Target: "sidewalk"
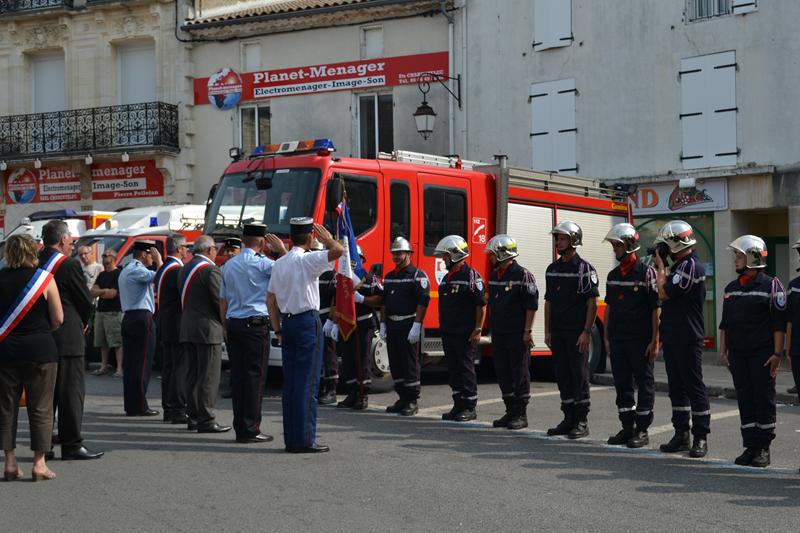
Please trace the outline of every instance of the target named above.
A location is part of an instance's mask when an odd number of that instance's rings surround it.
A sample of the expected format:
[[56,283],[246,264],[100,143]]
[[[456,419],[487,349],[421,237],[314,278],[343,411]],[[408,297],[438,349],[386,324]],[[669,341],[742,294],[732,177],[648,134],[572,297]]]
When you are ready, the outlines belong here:
[[[735,400],[736,394],[730,372],[726,367],[707,361],[703,366],[704,381],[708,389],[709,395],[713,397],[722,397]],[[793,377],[787,362],[783,361],[776,380],[776,402],[787,404],[799,404],[798,394],[787,394],[787,389],[794,386]],[[663,359],[658,359],[654,365],[654,370],[656,390],[662,392],[668,392],[667,376]],[[605,374],[594,374],[592,382],[599,385],[613,386],[613,378],[611,374],[609,361]],[[716,357],[708,357],[715,362],[717,361]]]

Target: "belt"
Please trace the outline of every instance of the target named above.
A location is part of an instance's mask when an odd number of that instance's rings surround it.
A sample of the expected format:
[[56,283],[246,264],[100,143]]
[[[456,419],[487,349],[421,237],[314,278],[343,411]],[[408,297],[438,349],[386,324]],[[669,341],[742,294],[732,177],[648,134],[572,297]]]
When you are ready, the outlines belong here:
[[282,318],[291,318],[298,317],[311,313],[315,313],[318,311],[314,309],[310,310],[304,311],[297,313],[282,313]]
[[360,316],[357,317],[357,321],[367,320],[368,319],[372,319],[374,315],[373,313],[370,313]]
[[245,318],[230,318],[229,321],[235,321],[244,322],[247,327],[254,327],[265,326],[269,324],[269,316],[252,316]]
[[402,321],[417,317],[416,316],[416,314],[412,314],[408,315],[389,315],[387,318],[392,321]]
[[321,315],[330,313],[331,309],[331,307],[327,307],[319,310],[319,312]]

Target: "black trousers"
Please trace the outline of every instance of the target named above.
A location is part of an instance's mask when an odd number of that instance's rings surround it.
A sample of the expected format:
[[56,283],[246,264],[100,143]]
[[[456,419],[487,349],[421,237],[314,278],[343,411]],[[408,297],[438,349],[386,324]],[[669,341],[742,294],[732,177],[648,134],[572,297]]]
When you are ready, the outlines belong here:
[[342,366],[341,373],[347,387],[348,394],[355,395],[368,394],[372,383],[371,349],[374,328],[373,320],[358,322],[357,327],[347,340],[340,340],[339,345],[342,356]]
[[578,421],[585,421],[588,415],[590,403],[588,354],[580,353],[577,344],[581,331],[553,331],[551,337],[552,344],[551,348],[555,372],[561,400],[561,407],[566,419]]
[[247,319],[238,319],[230,318],[228,322],[228,338],[227,343],[231,377],[231,395],[233,411],[233,427],[237,438],[242,439],[253,437],[261,433],[263,387],[266,379],[269,344],[269,329],[267,325],[255,326],[248,326]]
[[[655,395],[654,372],[654,364],[647,359],[646,351],[651,339],[630,339],[626,340],[611,341],[611,364],[616,393],[616,403],[620,420],[623,427],[630,428],[635,426],[640,430],[646,430],[652,424]],[[638,388],[638,403],[635,396],[635,387]]]
[[693,435],[704,438],[710,431],[710,406],[707,390],[703,381],[702,370],[702,360],[703,344],[702,340],[695,340],[687,341],[679,339],[664,338],[663,345],[663,354],[668,380],[669,395],[673,409],[672,422],[676,430],[686,431],[690,429],[690,415],[692,420],[691,429]]
[[421,387],[420,374],[421,370],[420,365],[419,343],[411,344],[407,339],[412,323],[404,327],[396,325],[391,329],[387,329],[387,347],[391,372],[394,382],[394,388],[401,400],[408,402],[416,402],[420,395]]
[[162,405],[165,419],[185,414],[186,406],[186,390],[187,370],[186,357],[180,343],[168,341],[161,342],[162,350]]
[[764,366],[774,350],[770,347],[760,352],[744,352],[731,349],[729,355],[729,365],[737,395],[737,401],[740,412],[742,438],[744,447],[761,448],[768,448],[771,442],[775,438],[776,418],[776,402],[775,379],[771,377],[769,367]]
[[795,344],[793,341],[790,355],[791,363],[791,368],[793,376],[793,380],[796,388],[798,388],[798,397],[800,400],[800,347],[795,348]]
[[122,322],[122,335],[124,355],[123,362],[123,381],[124,409],[127,414],[136,415],[143,413],[149,409],[146,396],[149,383],[155,347],[155,329],[151,312],[144,310],[125,311]]
[[199,428],[210,426],[215,422],[215,413],[214,408],[218,395],[221,370],[221,344],[182,343],[187,357],[188,374],[187,381],[187,414],[190,419],[196,422]]
[[[469,334],[448,334],[442,333],[444,355],[449,375],[449,383],[452,393],[454,405],[457,409],[472,409],[476,407],[478,397],[477,388],[477,380],[474,362],[478,350],[469,341]],[[507,381],[506,385],[511,385],[510,389],[513,393],[516,389],[512,384],[519,382],[519,378],[515,380],[511,375],[513,371],[520,364],[512,364],[511,368],[501,363],[504,369],[512,370],[506,373],[507,380],[500,380],[501,371],[497,370],[498,380],[503,391],[503,382]],[[497,360],[495,360],[495,369],[499,368]],[[497,350],[493,354],[497,358]],[[529,378],[527,382],[529,393]]]
[[339,378],[338,357],[336,347],[336,343],[332,338],[323,337],[323,351],[322,372],[320,382],[320,392],[324,394],[330,391],[335,391],[337,387]]
[[82,431],[82,422],[84,410],[85,390],[85,356],[61,356],[59,360],[56,379],[56,385],[54,398],[54,411],[57,411],[59,441],[62,447],[62,451],[76,449],[82,446],[83,442]]

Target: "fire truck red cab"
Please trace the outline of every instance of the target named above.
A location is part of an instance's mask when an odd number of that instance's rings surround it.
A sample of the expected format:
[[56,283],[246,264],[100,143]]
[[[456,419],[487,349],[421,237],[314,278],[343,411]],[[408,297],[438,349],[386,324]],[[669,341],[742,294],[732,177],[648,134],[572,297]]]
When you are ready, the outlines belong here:
[[[612,251],[603,238],[613,225],[630,219],[627,201],[592,180],[463,161],[453,158],[397,151],[374,160],[333,157],[331,141],[321,139],[266,146],[247,159],[239,159],[230,164],[209,195],[205,231],[220,241],[240,234],[242,225],[251,221],[265,222],[271,231],[284,238],[288,237],[290,217],[309,216],[331,228],[336,227],[333,209],[345,190],[354,228],[366,256],[366,268],[380,277],[393,268],[389,246],[396,236],[406,236],[414,250],[413,262],[428,273],[431,283],[431,303],[426,316],[423,350],[427,362],[443,355],[438,329],[438,284],[445,274],[444,262],[432,255],[439,240],[449,234],[461,235],[470,243],[470,256],[466,261],[486,279],[490,264],[484,251],[487,241],[497,233],[508,233],[518,241],[520,254],[518,262],[533,272],[540,284],[540,311],[535,320],[533,357],[551,355],[544,343],[543,291],[545,267],[556,258],[550,230],[558,221],[573,220],[583,227],[585,245],[578,251],[599,270],[603,295],[605,275],[615,264]],[[602,324],[599,317],[593,345],[593,360],[599,361],[602,351]],[[491,331],[484,332],[485,353],[490,354]],[[385,369],[386,358],[376,352],[376,365]],[[281,360],[276,352],[270,360]],[[603,316],[602,303],[598,317]]]

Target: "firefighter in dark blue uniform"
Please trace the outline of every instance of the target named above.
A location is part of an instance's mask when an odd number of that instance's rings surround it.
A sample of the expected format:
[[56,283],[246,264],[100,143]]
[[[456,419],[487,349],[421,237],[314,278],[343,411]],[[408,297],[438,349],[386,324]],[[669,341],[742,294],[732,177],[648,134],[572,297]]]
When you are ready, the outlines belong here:
[[538,304],[538,289],[533,275],[513,259],[518,256],[517,245],[514,239],[507,235],[501,234],[493,237],[487,244],[484,252],[489,254],[493,269],[489,277],[489,303],[493,361],[506,411],[502,417],[493,421],[493,426],[516,430],[527,427],[527,407],[530,397],[530,351],[533,345],[532,328]]
[[[707,453],[707,435],[710,431],[710,408],[707,389],[703,381],[702,369],[703,340],[705,335],[703,309],[706,294],[704,266],[691,247],[696,243],[691,226],[684,221],[676,220],[662,226],[655,241],[654,261],[657,272],[657,285],[662,305],[660,328],[660,336],[663,346],[663,356],[668,379],[669,394],[672,406],[672,422],[676,433],[668,443],[660,445],[660,450],[665,453],[675,453],[689,450],[690,457],[704,457]],[[668,257],[674,262],[668,271],[666,264]],[[690,448],[690,414],[691,418],[691,433],[694,437]]]
[[469,255],[467,242],[457,234],[444,237],[437,245],[433,255],[443,258],[448,272],[439,284],[439,318],[445,358],[449,373],[449,384],[451,388],[454,405],[449,412],[442,414],[442,419],[460,422],[476,419],[475,409],[478,396],[476,375],[474,362],[478,352],[476,347],[480,338],[486,311],[486,302],[483,282],[479,274],[468,265],[465,260]]
[[545,316],[545,342],[551,348],[564,418],[558,425],[548,430],[548,435],[565,435],[572,440],[588,436],[588,414],[590,405],[589,386],[589,364],[588,360],[592,329],[597,314],[598,276],[593,266],[578,255],[575,249],[582,245],[582,230],[575,222],[565,221],[555,226],[552,231],[559,259],[549,265],[546,271]]
[[775,381],[784,346],[786,323],[786,293],[778,278],[773,278],[762,271],[767,265],[767,250],[765,242],[761,238],[751,235],[744,235],[733,241],[729,246],[735,253],[735,267],[739,277],[727,285],[725,289],[719,337],[720,354],[723,362],[730,369],[736,390],[741,422],[741,430],[745,451],[734,460],[737,465],[760,467],[767,467],[770,463],[769,445],[775,437],[776,418]]
[[430,300],[429,289],[429,280],[425,272],[413,265],[411,261],[412,249],[409,242],[403,237],[397,237],[393,242],[390,249],[396,268],[385,276],[383,289],[378,291],[383,300],[382,319],[380,327],[381,337],[386,339],[391,372],[394,382],[394,387],[399,397],[395,404],[386,408],[388,413],[398,413],[404,416],[412,416],[418,412],[417,400],[420,394],[420,344],[422,333],[422,323]]
[[[365,410],[368,406],[368,396],[372,381],[371,351],[372,341],[375,331],[375,314],[373,306],[379,306],[381,302],[380,292],[382,288],[378,279],[369,273],[355,292],[356,329],[345,339],[342,335],[338,325],[333,325],[332,336],[342,357],[342,376],[345,381],[348,393],[345,399],[339,402],[337,407],[358,410]],[[363,264],[367,260],[361,247],[357,246],[358,253]]]
[[[619,265],[608,274],[606,285],[605,341],[606,353],[610,354],[619,418],[623,429],[607,440],[610,445],[626,445],[631,448],[641,448],[649,443],[648,428],[652,422],[655,393],[653,364],[658,352],[660,303],[657,290],[655,269],[638,260],[636,252],[640,249],[639,234],[631,224],[623,223],[614,226],[605,238],[612,246]],[[634,382],[638,390],[638,403],[636,400]]]
[[[318,284],[320,299],[320,320],[323,324],[323,354],[322,375],[320,380],[319,405],[331,405],[336,403],[336,391],[339,377],[338,370],[338,359],[336,349],[336,342],[331,337],[331,333],[334,326],[333,315],[331,308],[335,292],[335,272],[331,270],[322,274],[319,278]],[[321,244],[316,243],[313,249],[322,250]]]
[[[800,381],[800,276],[792,279],[787,288],[787,320],[786,343],[787,352],[789,356],[795,385],[786,392],[798,394],[798,400],[800,403],[800,393],[797,386]],[[800,239],[792,247],[800,253]]]

